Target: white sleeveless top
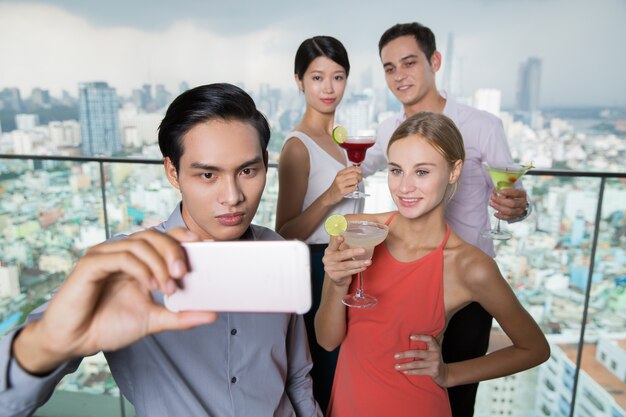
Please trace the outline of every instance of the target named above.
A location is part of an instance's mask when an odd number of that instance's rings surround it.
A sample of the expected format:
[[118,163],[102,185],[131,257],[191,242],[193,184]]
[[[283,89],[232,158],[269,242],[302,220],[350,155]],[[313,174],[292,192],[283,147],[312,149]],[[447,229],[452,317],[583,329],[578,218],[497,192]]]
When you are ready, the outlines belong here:
[[[308,149],[310,167],[308,179],[308,187],[303,202],[302,211],[309,207],[318,197],[328,189],[334,180],[338,172],[346,167],[340,163],[321,148],[312,138],[300,131],[292,131],[287,134],[283,147],[293,137],[297,137],[304,145]],[[329,211],[328,216],[332,214],[350,214],[363,212],[365,199],[343,199],[338,203]],[[329,243],[329,237],[325,231],[323,225],[327,215],[317,226],[313,233],[305,240],[306,243],[312,244]],[[364,184],[360,181],[359,186],[361,191],[364,191]]]

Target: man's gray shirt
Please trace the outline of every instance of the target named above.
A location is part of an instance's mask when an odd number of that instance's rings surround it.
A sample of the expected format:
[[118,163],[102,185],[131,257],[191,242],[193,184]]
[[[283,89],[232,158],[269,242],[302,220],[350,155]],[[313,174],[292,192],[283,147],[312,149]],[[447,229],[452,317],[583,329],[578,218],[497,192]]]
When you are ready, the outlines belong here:
[[[135,406],[137,416],[322,416],[312,393],[312,382],[309,372],[312,367],[303,318],[293,314],[264,314],[220,313],[215,323],[183,331],[168,331],[146,337],[123,349],[105,353],[111,372],[124,396]],[[0,417],[30,415],[49,398],[55,386],[64,375],[75,370],[81,360],[71,361],[45,377],[36,377],[25,372],[11,356],[11,343],[19,329],[15,329],[0,340]],[[251,225],[242,239],[263,240],[281,240],[280,236],[267,228]],[[169,219],[155,228],[161,232],[176,227],[185,227],[178,205]],[[29,321],[40,317],[45,309],[44,305],[29,316]],[[161,293],[152,293],[156,301],[163,302]]]

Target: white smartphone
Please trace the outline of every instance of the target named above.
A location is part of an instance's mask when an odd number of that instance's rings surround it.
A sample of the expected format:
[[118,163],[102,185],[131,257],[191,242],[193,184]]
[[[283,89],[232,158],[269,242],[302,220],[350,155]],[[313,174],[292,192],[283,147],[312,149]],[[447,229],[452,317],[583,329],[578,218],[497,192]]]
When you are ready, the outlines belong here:
[[203,310],[222,312],[285,312],[303,314],[311,308],[310,263],[308,246],[301,241],[293,241],[243,241],[183,243],[191,270],[181,281],[181,288],[171,295],[164,297],[165,306],[172,311]]

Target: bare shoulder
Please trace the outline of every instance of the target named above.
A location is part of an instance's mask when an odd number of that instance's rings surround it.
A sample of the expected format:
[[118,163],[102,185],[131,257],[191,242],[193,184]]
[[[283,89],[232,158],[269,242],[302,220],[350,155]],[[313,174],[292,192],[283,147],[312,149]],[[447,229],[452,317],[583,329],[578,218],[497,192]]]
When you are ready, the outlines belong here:
[[459,281],[468,286],[480,286],[487,285],[495,279],[500,279],[501,275],[496,262],[490,257],[476,247],[464,241],[455,234],[453,232],[444,250],[444,257],[447,269],[453,271]]
[[305,160],[308,161],[308,150],[301,140],[297,137],[294,136],[287,139],[281,151],[280,157],[283,163],[300,163]]

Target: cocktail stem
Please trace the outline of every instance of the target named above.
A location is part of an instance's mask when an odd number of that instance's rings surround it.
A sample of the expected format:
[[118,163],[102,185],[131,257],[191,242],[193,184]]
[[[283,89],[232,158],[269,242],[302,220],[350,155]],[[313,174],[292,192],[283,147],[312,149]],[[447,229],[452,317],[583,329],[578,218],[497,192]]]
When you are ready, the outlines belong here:
[[496,227],[497,233],[500,233],[501,232],[500,227],[500,220],[502,219],[498,218],[497,217],[497,222]]
[[355,294],[355,298],[360,299],[364,298],[363,281],[362,276],[362,272],[358,272],[357,275],[358,282],[358,286]]
[[[359,185],[359,183],[357,183],[355,189],[357,192],[361,192]],[[360,163],[353,163],[353,166],[358,167],[360,166]]]

